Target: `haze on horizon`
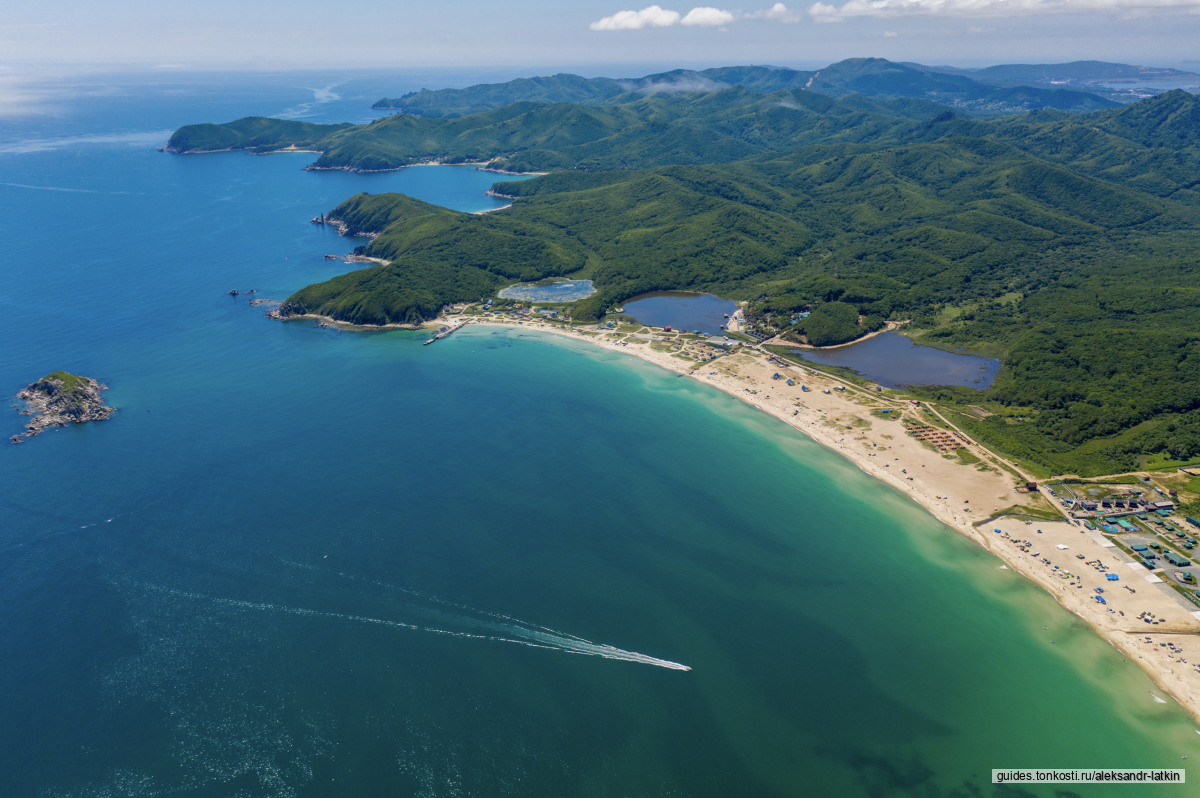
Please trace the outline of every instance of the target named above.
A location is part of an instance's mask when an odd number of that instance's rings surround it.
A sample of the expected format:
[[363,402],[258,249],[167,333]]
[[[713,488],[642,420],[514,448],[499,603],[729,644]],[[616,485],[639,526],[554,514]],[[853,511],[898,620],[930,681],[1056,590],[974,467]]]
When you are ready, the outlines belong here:
[[1077,60],[1104,60],[1155,66],[1176,66],[1200,57],[1200,0],[840,0],[792,5],[764,0],[742,7],[594,0],[566,4],[547,0],[513,0],[503,3],[468,0],[438,4],[352,0],[335,7],[309,0],[248,4],[223,0],[201,5],[123,0],[102,4],[69,0],[10,6],[0,27],[0,75],[25,73],[49,66],[151,68],[169,70],[504,65],[553,68],[576,64],[672,63],[710,66],[748,63],[810,66],[860,56],[970,67],[1002,63],[1050,63]]

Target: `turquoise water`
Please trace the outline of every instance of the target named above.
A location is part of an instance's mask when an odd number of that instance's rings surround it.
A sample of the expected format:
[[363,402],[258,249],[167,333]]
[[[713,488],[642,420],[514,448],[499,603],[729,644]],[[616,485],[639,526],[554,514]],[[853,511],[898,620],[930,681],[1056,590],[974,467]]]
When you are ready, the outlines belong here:
[[[101,378],[118,413],[111,421],[55,431],[0,452],[0,769],[3,795],[404,796],[1046,795],[1054,788],[998,793],[986,782],[993,766],[1173,767],[1196,757],[1200,735],[1174,704],[1155,702],[1151,682],[1048,598],[919,509],[829,452],[736,400],[617,353],[538,333],[475,326],[427,348],[420,332],[346,333],[272,321],[225,290],[251,287],[274,299],[350,267],[320,258],[346,242],[307,220],[357,191],[397,190],[470,210],[482,172],[434,168],[373,175],[301,172],[306,156],[165,156],[144,140],[158,125],[289,109],[304,99],[279,88],[236,97],[206,92],[201,115],[165,119],[160,95],[133,86],[111,120],[92,104],[75,110],[121,142],[63,142],[41,117],[24,140],[50,143],[0,154],[3,205],[0,381],[8,395],[55,368]],[[1185,788],[1144,788],[1138,794],[1183,796]],[[1078,795],[1125,794],[1119,789],[1068,788]]]

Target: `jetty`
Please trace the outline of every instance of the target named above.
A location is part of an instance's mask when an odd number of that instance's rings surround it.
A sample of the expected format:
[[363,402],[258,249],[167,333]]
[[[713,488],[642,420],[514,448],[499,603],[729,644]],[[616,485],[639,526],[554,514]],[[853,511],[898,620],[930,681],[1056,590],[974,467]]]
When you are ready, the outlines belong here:
[[430,339],[426,341],[423,345],[428,346],[436,341],[449,336],[454,332],[470,323],[470,320],[464,320],[459,323],[443,327]]

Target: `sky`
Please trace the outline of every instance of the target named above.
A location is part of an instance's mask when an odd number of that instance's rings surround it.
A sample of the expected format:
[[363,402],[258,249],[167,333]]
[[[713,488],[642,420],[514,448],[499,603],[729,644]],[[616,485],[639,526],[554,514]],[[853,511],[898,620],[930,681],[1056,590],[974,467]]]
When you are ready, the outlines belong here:
[[1200,0],[832,0],[807,4],[696,5],[660,0],[657,6],[618,0],[438,0],[343,0],[333,3],[304,0],[218,0],[187,4],[163,0],[40,0],[35,3],[9,3],[0,22],[0,74],[55,65],[93,66],[116,65],[157,69],[200,69],[511,65],[551,68],[575,64],[608,65],[651,63],[711,66],[753,63],[811,67],[851,57],[874,56],[893,60],[972,67],[1001,63],[1049,63],[1089,59],[1172,67],[1193,59],[1200,70]]

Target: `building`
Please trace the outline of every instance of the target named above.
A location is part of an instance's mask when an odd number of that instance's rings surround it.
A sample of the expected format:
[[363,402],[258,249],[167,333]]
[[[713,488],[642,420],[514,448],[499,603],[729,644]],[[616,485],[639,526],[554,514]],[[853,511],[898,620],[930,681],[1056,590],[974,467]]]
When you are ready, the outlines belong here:
[[1172,551],[1168,550],[1163,553],[1163,558],[1174,566],[1179,567],[1190,565],[1190,560]]

